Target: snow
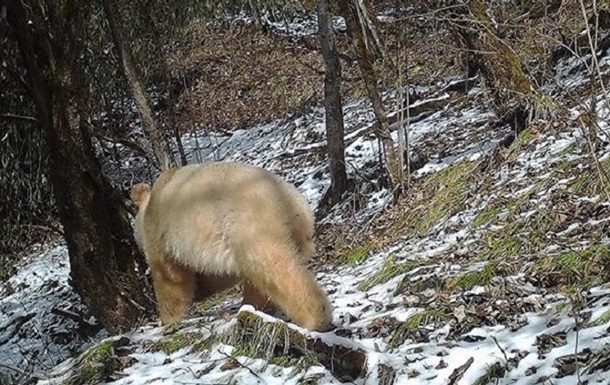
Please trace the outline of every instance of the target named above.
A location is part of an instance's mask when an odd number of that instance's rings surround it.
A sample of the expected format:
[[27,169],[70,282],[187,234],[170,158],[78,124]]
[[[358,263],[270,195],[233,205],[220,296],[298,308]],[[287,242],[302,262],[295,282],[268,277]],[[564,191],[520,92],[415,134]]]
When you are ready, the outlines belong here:
[[[382,364],[395,370],[395,384],[445,385],[456,370],[473,359],[456,385],[470,385],[480,380],[495,363],[507,369],[503,375],[490,381],[495,384],[575,383],[608,384],[608,366],[593,371],[590,363],[582,363],[571,373],[559,374],[560,359],[579,353],[603,354],[610,349],[610,322],[606,316],[610,302],[610,288],[607,282],[582,293],[583,303],[578,305],[571,296],[540,286],[531,276],[531,267],[544,258],[609,242],[606,237],[592,241],[584,237],[590,232],[604,230],[608,218],[578,217],[551,236],[562,242],[548,240],[530,255],[521,252],[517,272],[491,278],[494,285],[478,284],[460,292],[440,291],[431,287],[416,293],[400,288],[403,283],[453,281],[464,274],[481,272],[491,261],[468,259],[480,250],[487,234],[504,229],[506,218],[516,218],[523,222],[536,220],[543,210],[556,204],[555,193],[568,192],[577,175],[556,175],[553,165],[569,160],[577,170],[586,168],[591,154],[568,151],[574,145],[587,148],[577,118],[580,106],[574,106],[566,128],[535,131],[531,143],[525,145],[513,160],[506,160],[492,170],[488,190],[470,191],[463,208],[436,223],[425,235],[406,234],[387,246],[374,251],[359,265],[324,266],[315,274],[332,301],[335,332],[316,333],[288,324],[294,329],[328,343],[366,352],[366,376],[354,381],[358,384],[376,384],[381,381],[379,370]],[[109,336],[102,330],[83,337],[79,323],[60,314],[86,315],[85,309],[69,285],[69,265],[66,246],[61,244],[41,245],[0,289],[0,370],[16,368],[35,372],[40,384],[62,384],[79,365],[79,359],[68,358]],[[203,353],[188,347],[170,353],[150,348],[164,337],[164,328],[149,324],[121,336],[129,340],[127,356],[134,362],[119,370],[114,385],[221,383],[260,384],[343,383],[321,364],[302,368],[280,366],[259,358],[246,357],[234,346],[219,342]],[[246,162],[264,167],[295,183],[315,209],[330,184],[325,156],[311,156],[315,153],[324,154],[324,109],[318,108],[288,121],[276,121],[226,135],[204,133],[186,134],[182,140],[190,162],[221,160]],[[447,108],[408,125],[412,151],[425,150],[432,155],[412,178],[423,179],[459,162],[487,162],[508,131],[488,127],[490,112],[479,104],[482,90],[475,87],[469,94],[472,102],[463,106]],[[379,150],[376,139],[364,133],[375,119],[367,100],[353,100],[344,106],[347,135],[346,161],[350,178],[367,178],[372,188],[363,194],[366,202],[351,216],[341,206],[321,221],[336,224],[348,220],[366,222],[390,207],[390,192],[376,184],[375,165]],[[189,320],[180,326],[180,332],[196,331],[204,338],[224,332],[235,324],[235,314],[228,320],[212,314]],[[390,339],[393,330],[427,310],[440,310],[448,306],[450,314],[440,321],[422,325],[395,345]],[[590,81],[580,68],[580,58],[560,61],[554,92],[561,88],[573,89]],[[474,228],[472,221],[496,202],[524,198],[524,208],[512,217],[502,205],[496,223]],[[361,283],[375,276],[391,256],[397,265],[415,261],[421,264],[363,290]],[[579,203],[608,208],[600,197],[575,196],[565,204]],[[300,26],[274,26],[291,34],[307,34],[312,26],[303,22]],[[544,348],[542,336],[565,335],[565,341]],[[253,312],[268,322],[285,322],[244,305],[240,310]],[[420,89],[429,100],[447,98],[446,93]],[[374,333],[375,329],[383,320],[396,323],[389,331]],[[610,147],[605,143],[595,155],[599,161],[610,155]],[[385,105],[395,106],[396,90],[384,93]],[[472,317],[480,317],[470,327],[456,332],[456,327]],[[604,58],[600,62],[604,70],[610,62]],[[349,331],[349,338],[339,334],[339,330]],[[86,321],[95,331],[95,319]],[[569,239],[577,239],[579,243],[567,244]],[[598,108],[607,115],[607,106]],[[29,318],[18,328],[19,320]],[[576,322],[581,316],[589,321]]]
[[20,266],[17,273],[0,286],[0,361],[0,372],[3,365],[26,370],[48,370],[78,351],[83,345],[106,336],[106,332],[95,333],[97,322],[93,319],[84,319],[85,327],[90,325],[92,332],[83,334],[82,326],[74,319],[69,318],[64,314],[74,314],[78,318],[86,312],[79,298],[69,286],[69,267],[67,251],[65,245],[39,245],[36,252],[26,259],[27,263]]

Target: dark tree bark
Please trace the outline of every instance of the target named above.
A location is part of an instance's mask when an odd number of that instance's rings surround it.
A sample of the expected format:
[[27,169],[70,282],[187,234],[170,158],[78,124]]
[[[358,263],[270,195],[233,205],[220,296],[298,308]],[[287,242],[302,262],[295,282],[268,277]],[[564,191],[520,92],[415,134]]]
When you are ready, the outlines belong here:
[[345,163],[344,124],[341,95],[341,69],[337,51],[331,17],[327,0],[318,0],[317,10],[319,31],[323,58],[325,63],[325,118],[327,142],[327,148],[329,159],[329,166],[331,177],[331,186],[330,199],[331,205],[339,202],[347,187],[347,177]]
[[346,22],[347,27],[362,74],[367,92],[377,120],[374,132],[382,144],[385,157],[385,166],[387,170],[391,187],[397,186],[402,178],[402,166],[399,161],[398,153],[391,137],[387,115],[383,106],[379,89],[377,71],[375,67],[375,58],[380,52],[374,20],[375,16],[368,0],[340,0],[339,4]]
[[466,50],[466,64],[469,70],[469,76],[476,74],[479,70],[491,97],[491,107],[500,121],[508,123],[518,132],[526,127],[533,112],[535,88],[526,75],[522,62],[506,41],[502,40],[494,23],[487,12],[487,7],[484,0],[471,0],[467,1],[451,0],[449,4],[445,3],[436,5],[446,9],[446,15],[447,25],[460,46]]
[[95,156],[90,135],[84,123],[88,99],[88,88],[82,60],[86,43],[85,31],[91,6],[89,2],[62,1],[57,4],[42,4],[31,1],[26,5],[29,10],[46,9],[48,24],[34,22],[35,30],[28,24],[28,19],[41,20],[27,13],[22,0],[0,0],[5,2],[8,12],[8,19],[21,54],[30,93],[36,105],[38,122],[44,127],[51,156],[51,179],[69,253],[72,284],[90,310],[110,332],[118,332],[131,328],[145,316],[152,307],[135,272],[135,260],[143,261],[135,243],[127,212],[119,195],[102,174],[101,167]]
[[143,129],[150,141],[153,152],[158,168],[163,170],[176,165],[166,136],[154,116],[149,98],[142,83],[140,75],[138,74],[129,43],[122,27],[123,23],[118,7],[114,0],[103,0],[103,5],[106,13],[114,43],[122,63],[122,67],[131,89],[133,96],[142,118]]

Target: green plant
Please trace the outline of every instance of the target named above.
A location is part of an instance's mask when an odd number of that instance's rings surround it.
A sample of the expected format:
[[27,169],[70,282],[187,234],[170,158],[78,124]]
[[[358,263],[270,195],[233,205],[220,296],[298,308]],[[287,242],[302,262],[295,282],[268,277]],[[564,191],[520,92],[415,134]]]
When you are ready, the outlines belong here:
[[472,223],[472,227],[481,227],[490,223],[495,220],[498,216],[499,212],[499,208],[487,205],[487,207],[476,216]]
[[397,264],[395,255],[390,255],[384,262],[379,272],[361,282],[358,286],[359,290],[366,291],[375,286],[384,283],[401,274],[409,272],[416,268],[427,264],[428,262],[421,260],[409,260]]
[[361,263],[365,261],[369,256],[369,252],[370,252],[369,248],[365,246],[361,246],[356,248],[351,251],[345,256],[345,260],[348,264],[352,265],[356,265]]
[[467,191],[475,186],[474,182],[476,174],[476,170],[479,166],[479,162],[460,161],[450,166],[443,170],[429,176],[423,184],[423,189],[427,195],[431,196],[431,200],[421,221],[418,225],[416,229],[419,234],[424,234],[442,219],[447,217],[461,210],[466,197]]
[[490,282],[492,278],[498,275],[498,264],[494,262],[488,262],[482,269],[465,273],[459,276],[458,277],[455,284],[458,288],[465,290],[469,290],[476,286],[482,286],[486,285]]
[[176,332],[166,336],[160,340],[150,345],[149,349],[153,351],[162,351],[169,354],[184,348],[191,348],[192,351],[201,351],[209,349],[212,346],[214,339],[210,337],[206,337],[202,334],[198,332]]
[[451,314],[451,310],[443,306],[439,306],[435,308],[419,311],[413,314],[393,332],[388,343],[389,348],[395,348],[401,345],[408,338],[409,334],[418,328],[434,324],[438,324],[446,322]]

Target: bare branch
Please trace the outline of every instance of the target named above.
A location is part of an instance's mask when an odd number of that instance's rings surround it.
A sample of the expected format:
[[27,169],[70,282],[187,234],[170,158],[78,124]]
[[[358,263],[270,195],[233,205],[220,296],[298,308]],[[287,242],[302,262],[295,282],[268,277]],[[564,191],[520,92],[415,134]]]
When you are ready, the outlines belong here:
[[17,114],[7,113],[5,114],[0,114],[0,119],[6,120],[23,121],[34,123],[38,121],[35,117],[19,115]]

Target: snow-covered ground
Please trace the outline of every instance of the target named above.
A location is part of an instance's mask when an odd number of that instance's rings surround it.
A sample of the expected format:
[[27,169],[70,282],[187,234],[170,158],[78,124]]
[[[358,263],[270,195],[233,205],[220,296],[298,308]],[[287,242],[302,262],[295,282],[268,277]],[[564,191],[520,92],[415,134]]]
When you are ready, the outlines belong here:
[[[561,125],[539,122],[519,137],[509,150],[497,146],[509,132],[490,127],[481,88],[469,91],[469,103],[452,104],[408,126],[412,151],[427,153],[427,163],[415,173],[408,209],[416,213],[405,226],[397,227],[392,241],[380,248],[369,250],[361,262],[321,267],[316,276],[328,292],[334,311],[335,332],[314,333],[290,326],[327,344],[362,352],[366,358],[365,371],[357,378],[339,378],[329,365],[314,360],[306,365],[273,361],[266,351],[246,355],[242,347],[220,339],[208,346],[196,345],[235,328],[239,323],[234,312],[227,318],[223,309],[239,300],[227,300],[207,311],[204,316],[188,320],[168,334],[166,329],[151,325],[111,339],[111,355],[119,357],[108,373],[87,379],[81,374],[99,345],[83,355],[68,359],[79,349],[107,337],[92,320],[82,323],[83,306],[68,284],[68,258],[64,244],[41,246],[0,289],[0,370],[16,378],[22,370],[31,371],[40,384],[80,383],[153,384],[337,384],[348,381],[359,384],[610,384],[610,288],[608,277],[596,276],[595,264],[607,263],[610,244],[607,234],[609,198],[603,187],[596,188],[595,167],[610,157],[610,146],[604,132],[608,125],[608,100],[600,95],[598,106],[600,131],[593,149],[577,118],[580,106],[572,105]],[[315,208],[329,185],[324,146],[324,110],[318,109],[292,120],[274,122],[224,136],[207,134],[185,135],[183,140],[190,162],[225,160],[248,162],[270,169],[297,185]],[[348,143],[346,160],[350,176],[376,186],[377,140],[361,131],[372,125],[373,115],[367,101],[356,100],[344,107]],[[388,191],[375,186],[365,193],[365,204],[355,213],[346,213],[346,207],[338,207],[323,221],[339,223],[348,219],[367,222],[387,206]],[[556,85],[545,90],[556,96],[562,89],[584,86],[590,78],[574,72],[575,60],[561,63]],[[172,350],[161,343],[181,335],[196,337]],[[580,281],[592,282],[587,292],[569,291]],[[423,88],[425,100],[448,97]],[[395,105],[396,91],[385,93],[387,106]],[[254,312],[269,322],[278,322],[271,316]],[[610,68],[608,60],[601,60],[602,72]],[[433,177],[446,178],[435,184]],[[130,168],[128,159],[121,167]],[[447,193],[446,201],[437,199]]]
[[63,360],[76,353],[91,341],[97,341],[109,335],[94,321],[85,316],[86,310],[79,297],[69,285],[69,264],[66,246],[62,244],[50,245],[37,246],[36,251],[19,267],[18,272],[0,286],[0,373],[18,373],[22,370],[37,372],[49,370]]

